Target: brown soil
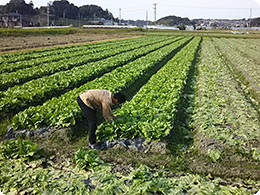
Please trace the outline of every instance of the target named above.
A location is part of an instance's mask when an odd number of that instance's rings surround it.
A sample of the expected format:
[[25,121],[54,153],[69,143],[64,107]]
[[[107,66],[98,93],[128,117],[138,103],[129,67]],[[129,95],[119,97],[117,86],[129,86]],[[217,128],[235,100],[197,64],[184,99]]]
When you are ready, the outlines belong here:
[[54,35],[34,36],[12,37],[0,37],[0,53],[4,53],[13,51],[36,48],[49,47],[51,46],[66,45],[85,43],[97,41],[118,39],[130,37],[130,35],[118,34],[71,34],[67,35]]

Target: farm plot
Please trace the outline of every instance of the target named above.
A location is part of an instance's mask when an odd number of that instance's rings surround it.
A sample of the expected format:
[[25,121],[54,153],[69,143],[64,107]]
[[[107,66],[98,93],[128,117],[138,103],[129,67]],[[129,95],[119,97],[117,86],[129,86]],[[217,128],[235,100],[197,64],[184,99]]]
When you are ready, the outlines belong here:
[[254,40],[254,42],[250,39],[242,40],[244,39],[226,39],[224,38],[220,40],[224,42],[224,43],[229,45],[230,46],[234,49],[241,54],[242,57],[246,57],[247,59],[248,60],[256,62],[256,63],[260,61],[259,51],[260,47],[260,45],[258,45],[256,40]]
[[245,90],[244,90],[247,95],[253,99],[252,101],[259,109],[260,101],[260,68],[259,45],[256,43],[252,43],[252,41],[239,41],[232,39],[231,40],[223,38],[219,39],[213,37],[213,40],[223,57],[227,61],[235,75],[236,75],[237,79],[241,81],[241,84],[245,86]]
[[[152,41],[152,43],[146,45],[144,44],[139,45],[136,49],[130,50],[127,52],[123,52],[120,54],[95,62],[83,64],[81,66],[72,68],[72,69],[65,71],[60,71],[52,75],[39,78],[28,82],[24,84],[13,87],[2,93],[2,98],[0,101],[1,108],[0,109],[0,113],[4,113],[8,111],[18,111],[31,105],[39,104],[48,99],[67,90],[71,89],[87,82],[88,81],[114,69],[149,53],[158,49],[175,41],[179,40],[179,38],[171,40],[161,41],[159,43]],[[133,48],[131,46],[127,48]]]
[[168,59],[171,55],[179,50],[186,43],[191,39],[189,38],[185,38],[161,48],[135,60],[126,64],[126,65],[117,68],[110,73],[103,75],[103,76],[85,84],[66,93],[58,98],[54,98],[50,100],[45,102],[42,106],[31,107],[15,115],[12,121],[13,127],[16,129],[26,129],[24,128],[34,129],[43,126],[65,127],[75,125],[76,121],[81,120],[83,116],[77,105],[75,101],[79,93],[88,89],[99,88],[107,89],[113,92],[122,90],[127,92],[131,90],[135,91],[136,89],[131,87],[137,83],[146,82],[149,77],[159,68],[163,65],[162,62]]
[[[117,40],[119,41],[101,42],[102,43],[88,44],[75,46],[71,46],[55,47],[46,49],[29,51],[3,55],[0,58],[0,65],[1,63],[0,72],[2,73],[7,72],[11,72],[20,69],[38,65],[41,64],[49,62],[57,61],[63,59],[64,57],[67,58],[74,56],[79,56],[78,52],[84,50],[88,50],[87,53],[91,50],[93,51],[89,53],[105,50],[108,46],[129,44],[129,40]],[[138,40],[143,38],[138,38],[132,41],[138,41]]]
[[[26,67],[15,71],[0,74],[0,82],[1,80],[0,88],[2,90],[15,85],[16,84],[20,84],[36,78],[39,78],[43,76],[50,75],[57,72],[70,69],[76,67],[86,64],[90,62],[98,61],[112,56],[148,45],[159,41],[151,39],[145,42],[139,40],[135,41],[129,41],[126,43],[119,43],[108,46],[104,45],[98,49],[90,49],[82,47],[82,49],[76,52],[69,53],[65,53],[65,56],[55,55],[53,60],[47,56],[47,62],[45,58],[29,60],[25,62],[19,61],[15,63]],[[8,67],[12,67],[14,65],[9,63],[4,66]]]
[[[6,193],[50,193],[55,191],[56,194],[76,193],[89,194],[240,194],[255,194],[259,189],[260,135],[259,113],[253,104],[245,90],[236,79],[237,72],[232,72],[235,60],[226,54],[225,46],[247,60],[252,58],[255,63],[259,59],[252,54],[258,46],[250,47],[250,54],[233,42],[233,39],[216,39],[193,37],[161,37],[148,37],[71,47],[43,50],[2,56],[0,66],[6,64],[14,64],[14,69],[3,68],[2,76],[25,70],[39,69],[58,64],[67,68],[56,69],[25,81],[19,81],[6,90],[0,92],[0,104],[1,116],[10,116],[14,132],[26,129],[32,130],[42,127],[50,127],[65,130],[82,124],[84,117],[76,102],[79,93],[88,89],[103,88],[113,92],[122,91],[126,94],[129,101],[113,112],[120,117],[111,123],[104,122],[98,128],[98,140],[114,140],[128,138],[144,137],[148,140],[162,141],[170,146],[165,153],[155,154],[154,161],[148,163],[142,160],[136,163],[133,159],[126,165],[133,164],[122,176],[115,161],[110,164],[103,161],[95,150],[89,150],[78,143],[63,140],[67,145],[53,156],[28,140],[17,139],[0,142],[0,191]],[[245,165],[250,167],[238,167],[238,179],[232,178],[240,183],[228,182],[228,172],[220,174],[208,169],[200,171],[192,167],[191,163],[202,157],[204,162],[195,166],[204,168],[205,164],[234,169],[226,164],[234,156],[249,162]],[[129,155],[133,158],[140,153],[148,162],[153,154],[114,148],[100,152],[105,156],[106,152],[110,159],[117,155]],[[180,151],[170,151],[178,138],[172,139],[176,134],[176,127],[184,137],[182,143],[174,148]],[[72,63],[68,67],[58,55],[60,54]],[[75,155],[71,158],[60,156],[63,151]],[[28,63],[25,67],[17,65],[27,59]],[[151,164],[153,169],[139,164]],[[202,176],[195,173],[210,174],[207,176]],[[72,61],[82,57],[83,61]],[[192,85],[194,90],[186,91]],[[54,135],[49,143],[56,140]],[[128,158],[120,157],[121,162]],[[252,62],[251,73],[255,67]],[[250,85],[254,80],[247,80]],[[240,44],[248,42],[239,40]],[[96,57],[97,53],[104,57]],[[163,165],[157,162],[165,161]],[[178,167],[178,163],[185,163]],[[183,126],[177,127],[181,122]]]
[[[119,41],[125,48],[113,51],[117,53],[121,50],[121,54],[114,54],[110,57],[76,67],[66,71],[60,71],[52,75],[30,81],[22,85],[18,85],[1,93],[1,114],[3,115],[21,110],[12,120],[13,129],[34,129],[45,126],[58,127],[67,127],[72,126],[81,121],[83,116],[75,101],[78,94],[86,89],[103,88],[113,91],[123,90],[131,96],[138,92],[130,102],[117,111],[121,118],[113,123],[104,123],[100,126],[103,136],[112,140],[121,137],[135,137],[140,136],[156,140],[164,138],[168,135],[173,127],[174,116],[176,112],[176,105],[179,101],[182,91],[187,79],[187,72],[194,58],[195,52],[198,47],[195,39],[188,44],[189,38],[180,38],[170,39],[160,37],[153,41],[151,37],[146,39],[139,38],[135,40]],[[226,63],[217,52],[216,47],[224,56],[225,46],[232,45],[237,53],[242,52],[246,54],[247,50],[235,48],[240,44],[233,43],[231,39],[214,39],[210,43],[207,39],[203,45],[201,72],[200,79],[210,79],[203,84],[199,83],[198,93],[200,100],[198,105],[202,105],[193,120],[199,122],[195,126],[220,140],[230,147],[234,145],[239,153],[250,156],[257,161],[259,157],[258,141],[259,127],[259,113],[251,107],[245,96],[236,90],[238,86],[232,76],[223,74],[229,69],[222,70],[224,65],[232,62],[230,58]],[[221,158],[221,151],[209,151],[209,155],[216,155],[217,160]],[[99,43],[98,45],[109,45],[110,50],[119,42],[114,43]],[[157,73],[164,71],[161,75],[156,74],[149,81],[150,77],[163,66],[165,67]],[[49,99],[65,91],[70,91],[57,98]],[[253,72],[255,65],[251,64],[251,68],[246,70]],[[164,64],[176,53],[175,57],[164,66]],[[169,63],[176,67],[167,69]],[[52,56],[51,51],[47,50],[47,56]],[[229,82],[221,83],[221,78]],[[31,106],[45,102],[43,105]],[[219,65],[211,68],[207,73],[210,66]],[[102,77],[90,81],[100,75]],[[216,68],[221,69],[215,73]],[[113,72],[105,74],[108,70]],[[149,80],[144,87],[141,86]],[[211,102],[219,107],[214,107]],[[207,76],[203,77],[205,71]],[[162,99],[161,103],[156,101]],[[201,117],[206,119],[200,121]],[[226,133],[227,129],[231,134]],[[208,49],[208,54],[204,51]],[[23,111],[25,107],[30,107]],[[140,86],[142,88],[138,93]],[[147,97],[141,100],[143,96]],[[65,54],[70,52],[64,51]]]
[[[226,153],[236,153],[258,161],[260,160],[260,146],[259,142],[260,138],[260,131],[259,114],[240,88],[228,66],[214,46],[214,42],[208,39],[204,39],[202,46],[201,63],[199,67],[198,86],[198,93],[196,99],[196,113],[194,116],[197,137],[198,139],[196,145],[202,150],[206,146],[208,156],[215,162],[224,158]],[[212,138],[206,141],[204,137]]]
[[121,109],[117,110],[116,114],[120,116],[120,119],[112,122],[113,123],[104,123],[100,126],[99,131],[100,132],[99,136],[101,140],[110,138],[111,140],[122,137],[132,138],[139,137],[143,137],[155,140],[161,140],[170,134],[174,124],[173,124],[176,112],[176,108],[181,96],[183,88],[186,82],[189,70],[195,56],[200,40],[200,38],[195,38],[179,52],[169,61],[154,75],[150,79],[138,92],[131,101],[123,105]]

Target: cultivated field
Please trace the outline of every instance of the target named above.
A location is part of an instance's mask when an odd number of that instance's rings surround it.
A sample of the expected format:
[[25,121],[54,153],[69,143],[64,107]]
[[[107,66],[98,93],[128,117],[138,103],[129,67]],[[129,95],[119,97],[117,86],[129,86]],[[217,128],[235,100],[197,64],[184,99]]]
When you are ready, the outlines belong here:
[[116,35],[97,34],[93,34],[89,35],[83,34],[77,33],[79,34],[57,35],[48,35],[28,36],[4,37],[0,37],[0,52],[4,53],[17,51],[18,50],[33,49],[31,48],[47,47],[61,45],[67,45],[88,43],[90,42],[107,40],[118,39],[128,37],[132,37],[128,35],[114,34]]
[[[27,194],[39,194],[43,193],[66,194],[256,194],[260,188],[260,74],[259,39],[248,35],[219,36],[205,33],[201,36],[197,33],[184,35],[153,31],[145,36],[121,35],[105,36],[106,41],[44,48],[4,54],[0,55],[0,114],[1,118],[0,171],[0,191],[4,193]],[[99,141],[113,144],[109,149],[99,151],[87,149],[87,123],[76,101],[78,94],[83,91],[96,88],[107,89],[113,92],[122,91],[127,95],[127,101],[121,107],[114,107],[114,113],[120,118],[110,123],[104,122],[99,109],[99,124],[97,134]]]

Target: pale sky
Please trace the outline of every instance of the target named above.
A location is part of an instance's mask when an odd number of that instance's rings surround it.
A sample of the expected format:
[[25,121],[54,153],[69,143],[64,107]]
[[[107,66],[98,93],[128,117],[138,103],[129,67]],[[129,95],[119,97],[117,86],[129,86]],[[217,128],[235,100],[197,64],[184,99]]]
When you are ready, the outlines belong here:
[[[88,5],[92,4],[97,5],[111,12],[115,18],[120,17],[126,20],[130,19],[135,20],[139,19],[142,20],[146,20],[146,16],[148,16],[148,20],[154,21],[155,17],[154,8],[156,3],[156,20],[166,16],[173,15],[183,17],[187,17],[190,19],[200,18],[209,19],[207,18],[216,19],[240,19],[244,18],[248,19],[251,15],[252,18],[260,17],[260,0],[184,0],[180,1],[168,0],[130,0],[132,1],[127,0],[123,1],[117,0],[67,0],[77,6]],[[54,2],[47,0],[33,0],[35,7],[46,6],[48,2]],[[0,4],[4,5],[10,1],[8,0],[0,0]],[[30,0],[24,0],[29,4]]]

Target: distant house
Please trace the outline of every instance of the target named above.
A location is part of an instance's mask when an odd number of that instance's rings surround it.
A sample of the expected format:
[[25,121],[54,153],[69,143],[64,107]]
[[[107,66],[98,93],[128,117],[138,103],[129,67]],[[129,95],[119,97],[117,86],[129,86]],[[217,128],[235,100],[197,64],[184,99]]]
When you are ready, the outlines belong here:
[[22,24],[22,19],[20,18],[22,18],[21,14],[15,13],[7,13],[9,14],[4,14],[0,15],[0,27],[4,27],[8,28],[12,27],[11,28],[19,26],[21,27],[22,26],[21,22]]

